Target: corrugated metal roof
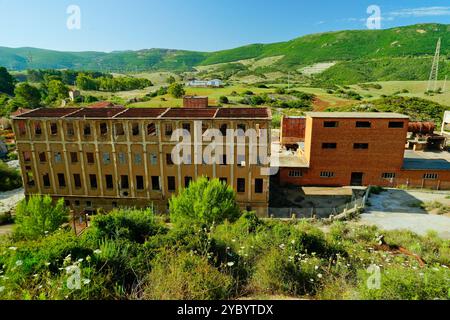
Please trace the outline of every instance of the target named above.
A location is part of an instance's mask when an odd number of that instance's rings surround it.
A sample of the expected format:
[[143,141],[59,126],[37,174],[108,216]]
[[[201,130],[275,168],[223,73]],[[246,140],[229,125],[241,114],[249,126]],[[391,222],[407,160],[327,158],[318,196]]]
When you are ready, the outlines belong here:
[[60,118],[82,109],[78,108],[40,108],[42,109],[38,109],[22,114],[16,115],[16,117],[21,118]]
[[83,108],[85,109],[81,109],[77,112],[70,114],[65,117],[70,118],[106,118],[104,119],[112,118],[118,114],[125,111],[127,109],[123,108]]
[[116,118],[157,118],[162,115],[162,114],[168,110],[167,108],[132,108],[128,109],[124,112],[116,116]]
[[224,108],[219,110],[216,117],[217,118],[269,118],[268,108]]
[[196,108],[192,109],[182,108],[172,108],[167,111],[162,117],[163,118],[189,118],[214,118],[217,111],[217,109],[215,108]]

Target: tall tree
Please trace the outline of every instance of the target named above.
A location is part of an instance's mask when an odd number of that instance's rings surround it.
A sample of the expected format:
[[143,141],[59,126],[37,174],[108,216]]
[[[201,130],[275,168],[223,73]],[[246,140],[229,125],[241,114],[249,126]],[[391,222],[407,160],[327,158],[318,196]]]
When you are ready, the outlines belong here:
[[41,94],[38,88],[35,87],[27,83],[21,83],[16,87],[14,91],[15,95],[15,100],[24,107],[30,108],[34,109],[40,107],[41,99]]
[[16,81],[12,75],[8,72],[6,68],[2,67],[0,67],[0,93],[5,93],[9,95],[13,95]]
[[172,95],[175,98],[180,98],[184,96],[185,95],[185,91],[182,85],[178,83],[174,83],[170,85],[168,89],[168,93]]
[[68,97],[68,93],[69,89],[65,86],[63,82],[59,80],[52,80],[48,82],[47,89],[48,90],[47,103],[51,103],[56,102],[56,101],[65,99]]

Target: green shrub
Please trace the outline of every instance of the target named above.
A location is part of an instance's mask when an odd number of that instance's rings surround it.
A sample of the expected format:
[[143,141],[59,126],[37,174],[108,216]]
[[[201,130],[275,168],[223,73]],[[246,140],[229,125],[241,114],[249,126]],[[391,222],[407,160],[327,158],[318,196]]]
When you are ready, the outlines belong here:
[[184,252],[176,253],[168,251],[159,255],[155,261],[144,290],[144,298],[152,300],[213,300],[226,299],[230,298],[233,281],[231,276],[220,272],[210,264],[207,257],[203,257]]
[[93,226],[96,230],[99,238],[116,239],[125,239],[143,244],[147,238],[164,231],[164,227],[156,222],[154,214],[151,209],[142,210],[126,209],[121,209],[112,212],[106,215],[100,215],[93,218]]
[[220,96],[219,99],[219,103],[223,104],[227,104],[229,103],[229,99],[225,96]]
[[230,187],[216,179],[209,181],[207,178],[203,177],[195,182],[191,183],[189,187],[182,190],[178,196],[174,196],[169,200],[170,208],[170,214],[171,222],[176,224],[193,223],[205,224],[210,226],[214,224],[219,224],[226,220],[234,221],[239,215],[239,209],[235,199],[235,191]]
[[68,211],[65,207],[63,198],[60,199],[55,203],[50,196],[45,196],[33,195],[19,203],[16,209],[16,227],[13,235],[18,238],[29,239],[35,239],[51,233],[55,231],[68,221]]
[[[4,163],[4,162],[0,160],[0,176],[2,177],[0,180],[0,192],[8,191],[16,189],[21,187],[22,185],[22,179],[19,171],[8,167],[8,165]],[[8,156],[12,153],[9,153],[8,155]]]

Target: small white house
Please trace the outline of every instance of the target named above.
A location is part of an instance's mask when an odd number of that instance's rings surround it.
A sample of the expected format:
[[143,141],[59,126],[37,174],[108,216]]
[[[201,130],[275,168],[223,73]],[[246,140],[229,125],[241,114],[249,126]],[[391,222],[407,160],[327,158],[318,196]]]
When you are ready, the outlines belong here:
[[223,82],[222,81],[218,79],[208,80],[198,80],[194,79],[186,83],[186,86],[191,87],[221,87],[223,86]]

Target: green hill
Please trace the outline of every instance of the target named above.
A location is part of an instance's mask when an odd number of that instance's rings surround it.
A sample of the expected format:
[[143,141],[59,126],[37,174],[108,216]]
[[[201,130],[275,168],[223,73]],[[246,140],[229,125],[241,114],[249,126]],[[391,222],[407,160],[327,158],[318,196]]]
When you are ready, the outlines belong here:
[[30,48],[20,48],[16,49],[0,47],[0,64],[12,70],[37,69],[44,68],[61,69],[66,68],[71,69],[105,71],[128,72],[160,70],[169,71],[189,71],[195,67],[234,62],[250,59],[258,60],[270,57],[282,57],[269,66],[264,68],[264,71],[290,71],[321,62],[336,62],[338,63],[317,77],[326,81],[338,81],[350,83],[361,81],[386,80],[422,80],[426,78],[438,38],[442,37],[442,75],[450,70],[448,59],[450,55],[450,25],[438,24],[420,24],[383,30],[360,30],[329,32],[304,36],[290,41],[270,44],[254,44],[233,49],[207,53],[202,52],[162,49],[154,49],[135,51],[120,51],[108,53],[98,52],[61,52]]

